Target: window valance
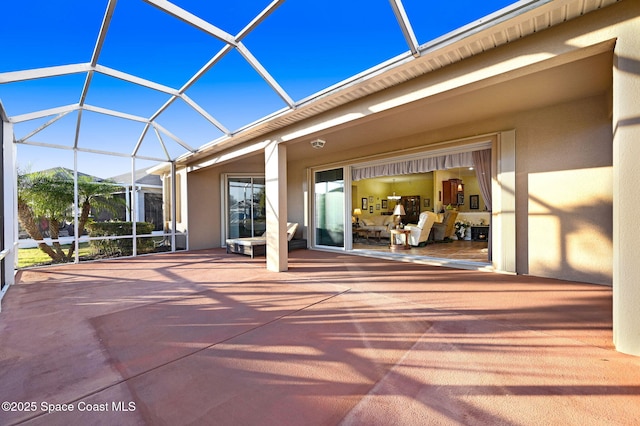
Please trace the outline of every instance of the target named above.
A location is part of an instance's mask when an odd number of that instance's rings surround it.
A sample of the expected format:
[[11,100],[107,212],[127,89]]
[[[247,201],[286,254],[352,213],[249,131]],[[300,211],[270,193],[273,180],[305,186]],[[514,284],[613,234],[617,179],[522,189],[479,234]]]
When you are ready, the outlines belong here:
[[437,170],[444,170],[459,167],[470,167],[474,166],[472,152],[462,152],[432,157],[411,159],[367,166],[352,168],[352,181],[378,177],[430,172]]

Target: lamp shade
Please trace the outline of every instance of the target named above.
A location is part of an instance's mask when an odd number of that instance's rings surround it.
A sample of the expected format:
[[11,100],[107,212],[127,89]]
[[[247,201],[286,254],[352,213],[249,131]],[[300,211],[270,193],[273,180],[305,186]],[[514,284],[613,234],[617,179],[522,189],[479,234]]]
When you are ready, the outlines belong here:
[[362,214],[362,212],[360,208],[355,208],[353,211],[353,215],[358,216]]
[[401,204],[397,204],[394,209],[393,214],[394,215],[398,216],[402,216],[406,215],[404,208],[405,207]]

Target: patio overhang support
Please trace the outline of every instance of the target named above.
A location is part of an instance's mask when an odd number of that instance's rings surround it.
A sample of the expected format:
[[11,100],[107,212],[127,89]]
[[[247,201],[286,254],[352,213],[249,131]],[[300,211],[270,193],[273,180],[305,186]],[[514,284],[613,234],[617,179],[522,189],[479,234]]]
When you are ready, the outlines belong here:
[[266,255],[267,269],[276,272],[283,272],[288,270],[287,211],[287,157],[286,146],[275,141],[270,141],[265,148],[265,156],[266,228],[267,236]]
[[640,105],[638,101],[640,97],[640,44],[635,27],[627,26],[625,31],[619,35],[614,52],[613,75],[613,263],[613,339],[617,350],[624,353],[640,356],[640,264],[637,260],[637,254],[640,249],[640,243],[638,239],[637,215],[640,210],[640,198],[637,194],[637,183],[640,179],[640,168],[637,163],[640,156]]
[[0,303],[9,286],[15,284],[15,275],[14,271],[17,258],[17,244],[13,244],[17,239],[17,188],[16,151],[14,140],[13,124],[9,120],[0,100],[0,147],[3,151],[0,157],[1,189],[0,196],[3,209],[3,233],[0,237],[1,242],[0,253],[0,273],[5,274],[0,279]]

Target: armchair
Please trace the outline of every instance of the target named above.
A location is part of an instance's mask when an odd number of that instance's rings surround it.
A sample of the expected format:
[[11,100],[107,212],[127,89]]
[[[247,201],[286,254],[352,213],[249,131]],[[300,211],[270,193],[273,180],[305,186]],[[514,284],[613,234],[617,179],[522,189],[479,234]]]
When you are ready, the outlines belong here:
[[455,222],[458,215],[458,211],[448,210],[444,213],[444,217],[442,223],[433,223],[433,236],[435,241],[442,241],[449,237],[453,234],[455,227]]
[[428,237],[437,217],[436,213],[425,211],[420,214],[418,224],[408,224],[404,228],[410,230],[409,239],[409,244],[412,246],[417,246],[421,243],[427,241]]

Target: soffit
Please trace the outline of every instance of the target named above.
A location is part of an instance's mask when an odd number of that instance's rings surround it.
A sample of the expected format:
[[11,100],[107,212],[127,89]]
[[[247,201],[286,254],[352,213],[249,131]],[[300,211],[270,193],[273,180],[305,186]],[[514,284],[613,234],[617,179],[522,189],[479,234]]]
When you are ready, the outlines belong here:
[[[353,151],[353,157],[358,158],[358,148],[375,144],[387,145],[390,152],[407,146],[392,142],[410,136],[423,134],[468,123],[472,123],[571,101],[604,94],[611,89],[612,79],[612,52],[605,52],[600,54],[565,64],[504,82],[502,81],[458,94],[452,92],[445,97],[435,97],[422,99],[369,120],[365,120],[346,126],[337,126],[328,131],[322,132],[322,137],[335,143],[327,143],[323,149],[323,156],[336,152],[348,157]],[[298,160],[307,158],[313,160],[315,152],[305,142],[289,145],[287,152],[288,157]],[[346,151],[341,141],[347,141],[350,152]]]
[[419,47],[420,56],[416,58],[407,54],[365,72],[298,103],[296,110],[284,110],[275,114],[262,122],[254,124],[228,138],[223,138],[200,148],[199,152],[183,157],[181,161],[198,159],[255,139],[366,97],[407,82],[457,63],[471,57],[497,48],[579,17],[585,14],[616,3],[621,0],[557,0],[545,2],[519,2],[521,6],[503,15],[493,14],[483,21],[479,21]]

